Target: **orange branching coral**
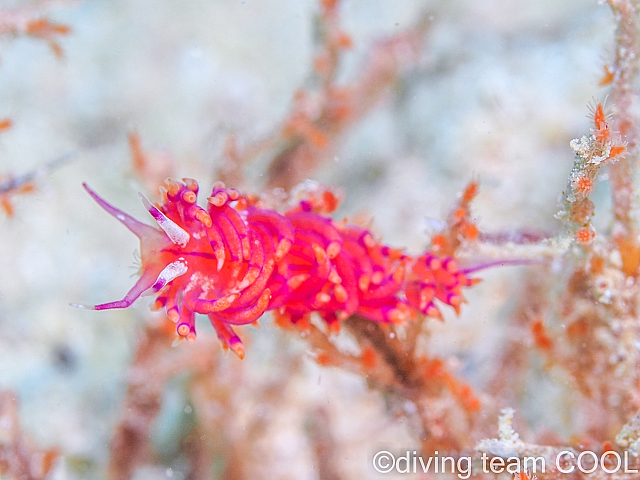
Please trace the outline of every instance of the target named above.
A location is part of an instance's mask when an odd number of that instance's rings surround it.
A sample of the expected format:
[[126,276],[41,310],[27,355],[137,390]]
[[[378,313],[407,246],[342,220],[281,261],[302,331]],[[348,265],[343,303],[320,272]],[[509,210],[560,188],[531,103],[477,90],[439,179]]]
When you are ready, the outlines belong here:
[[419,21],[413,28],[376,42],[372,47],[358,77],[349,82],[340,82],[336,79],[343,53],[352,46],[351,37],[341,28],[338,8],[340,1],[322,1],[318,22],[318,50],[314,60],[314,85],[310,88],[301,89],[294,94],[292,110],[284,120],[276,135],[239,150],[234,136],[230,137],[225,146],[222,164],[216,177],[235,184],[241,179],[240,170],[247,161],[260,153],[271,150],[272,154],[267,173],[267,187],[272,188],[290,189],[304,180],[321,162],[334,158],[333,150],[344,133],[390,93],[404,71],[418,60],[427,28],[427,21]]
[[143,224],[104,201],[85,185],[88,192],[104,209],[119,220],[141,240],[142,277],[122,300],[89,307],[96,310],[128,307],[144,293],[157,294],[156,308],[164,308],[169,318],[176,322],[178,335],[191,341],[195,339],[195,313],[207,314],[223,345],[243,358],[245,349],[232,326],[253,323],[267,310],[274,310],[276,317],[287,322],[307,324],[310,315],[315,312],[335,331],[339,323],[355,313],[374,322],[402,323],[421,314],[440,318],[438,303],[449,305],[458,313],[464,299],[461,289],[475,284],[466,271],[459,269],[454,259],[427,253],[416,258],[377,242],[369,231],[343,222],[336,222],[323,215],[337,206],[337,197],[329,191],[302,200],[283,214],[267,208],[256,198],[243,195],[219,182],[215,184],[206,209],[197,205],[198,182],[186,178],[183,183],[168,180],[162,190],[163,202],[156,207],[142,195],[143,203],[162,230]]
[[18,414],[18,403],[15,397],[11,392],[3,391],[0,395],[0,475],[18,479],[33,480],[46,479],[60,453],[54,450],[42,450],[35,448],[31,441],[21,432]]
[[4,35],[17,36],[24,35],[29,36],[47,41],[54,54],[58,57],[63,57],[63,51],[57,40],[61,36],[68,35],[71,31],[70,27],[52,22],[43,16],[42,11],[43,1],[32,6],[15,10],[0,10],[0,36]]
[[549,336],[542,320],[538,319],[531,324],[531,332],[532,332],[535,344],[537,347],[543,350],[550,350],[553,346],[553,341]]
[[[11,196],[19,194],[28,193],[33,189],[33,185],[30,183],[18,184],[21,182],[15,182],[14,178],[8,174],[3,177],[0,177],[0,206],[7,217],[12,217],[14,213],[13,205],[11,201]],[[0,132],[3,132],[11,128],[13,121],[7,118],[0,120]]]
[[425,379],[429,382],[437,381],[447,387],[458,401],[462,404],[465,409],[470,412],[474,412],[480,409],[480,401],[474,394],[470,386],[462,382],[454,376],[446,369],[443,361],[438,358],[429,359],[424,357],[419,359],[418,364],[419,369],[423,372]]
[[11,127],[13,123],[11,119],[7,118],[0,120],[0,132],[3,132],[7,130]]
[[[63,57],[62,49],[57,42],[57,37],[70,34],[70,27],[54,23],[42,16],[43,2],[39,2],[29,7],[14,10],[0,9],[0,36],[14,36],[25,35],[46,40],[57,57]],[[55,166],[61,160],[55,160],[36,171],[22,176],[15,176],[11,174],[0,175],[0,207],[7,217],[12,217],[14,213],[12,197],[33,192],[36,188],[33,181],[36,175]],[[0,133],[8,130],[14,124],[10,118],[0,119]]]
[[143,146],[139,133],[135,131],[128,134],[128,141],[131,154],[132,168],[137,177],[141,179],[147,189],[152,190],[166,178],[173,174],[174,166],[174,161],[166,152],[150,151],[146,150]]
[[571,147],[574,151],[576,156],[565,194],[565,204],[563,210],[556,215],[569,226],[577,243],[588,244],[595,238],[595,230],[591,224],[594,208],[593,203],[589,197],[600,169],[604,165],[618,160],[626,153],[626,145],[619,140],[609,126],[609,119],[602,102],[590,107],[593,126],[591,133],[571,142]]
[[471,181],[460,195],[460,199],[457,205],[449,215],[446,228],[434,235],[432,239],[432,244],[431,248],[434,253],[441,255],[454,256],[463,241],[473,241],[478,239],[479,231],[471,215],[471,203],[478,193],[479,186],[477,181]]
[[37,179],[46,173],[58,167],[69,160],[73,154],[68,154],[46,163],[35,170],[22,175],[15,176],[11,175],[0,176],[0,207],[8,217],[12,217],[14,213],[14,209],[12,201],[14,196],[19,195],[28,194],[34,192],[36,188],[35,183]]
[[388,92],[404,69],[418,59],[426,29],[423,23],[412,29],[379,42],[373,48],[359,78],[351,84],[338,85],[334,80],[341,52],[349,46],[348,36],[338,30],[329,36],[329,44],[323,48],[315,62],[322,88],[314,93],[303,91],[296,93],[294,109],[284,125],[281,133],[282,143],[280,152],[271,162],[268,173],[270,187],[290,188],[304,179],[323,159],[330,158],[330,149],[348,128],[373,108]]
[[35,190],[34,184],[30,181],[11,176],[6,176],[4,179],[0,179],[0,206],[7,217],[12,217],[14,214],[14,207],[12,201],[13,196],[31,193]]

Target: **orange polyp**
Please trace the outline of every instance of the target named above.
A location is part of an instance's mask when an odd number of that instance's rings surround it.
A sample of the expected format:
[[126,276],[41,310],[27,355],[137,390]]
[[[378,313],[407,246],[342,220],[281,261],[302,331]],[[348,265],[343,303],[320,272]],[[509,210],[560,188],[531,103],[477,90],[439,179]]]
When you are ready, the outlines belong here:
[[314,57],[313,62],[314,71],[323,76],[328,73],[331,66],[330,58],[327,52],[323,51]]
[[448,243],[446,237],[442,235],[435,235],[432,239],[431,243],[432,249],[435,252],[445,249]]
[[594,134],[596,141],[601,144],[604,144],[609,141],[610,137],[610,133],[609,126],[607,122],[606,115],[604,111],[604,107],[602,103],[598,103],[593,110],[593,114]]
[[465,209],[461,208],[457,208],[459,209],[456,209],[453,215],[454,219],[457,221],[459,221],[466,217],[466,213]]
[[479,231],[477,227],[473,224],[468,222],[464,222],[462,230],[462,233],[465,238],[469,240],[475,240],[477,239],[479,235]]
[[344,32],[340,32],[337,37],[335,41],[336,41],[336,43],[340,48],[347,49],[351,48],[353,44],[353,42],[350,36]]
[[3,195],[1,196],[0,197],[0,206],[4,212],[7,217],[11,218],[14,214],[14,210],[13,206],[7,196]]
[[616,240],[616,241],[622,262],[622,271],[626,276],[631,277],[637,276],[640,265],[640,247],[636,239],[632,237],[628,238],[623,237]]
[[626,152],[626,147],[623,145],[619,145],[617,146],[613,146],[611,147],[609,155],[607,159],[611,159],[622,154]]
[[[457,391],[458,397],[462,404],[470,411],[476,411],[481,407],[480,402],[473,394],[471,387],[465,384],[459,384]],[[521,478],[521,480],[527,480],[522,478]]]
[[324,366],[329,366],[333,364],[334,363],[331,357],[327,354],[323,352],[321,352],[316,355],[316,361],[319,365]]
[[340,203],[340,201],[336,195],[332,192],[326,189],[322,194],[322,198],[324,206],[324,210],[328,213],[330,213],[336,210]]
[[586,195],[590,193],[593,188],[593,181],[585,176],[582,176],[575,180],[574,186],[575,184],[575,189],[581,193]]
[[36,187],[34,183],[30,182],[28,182],[19,186],[15,191],[20,194],[24,194],[33,193],[36,191]]
[[1,119],[0,122],[0,132],[7,130],[13,125],[13,123],[11,119],[5,118],[7,119]]
[[593,116],[593,120],[595,129],[599,131],[603,129],[608,127],[606,121],[606,117],[604,112],[604,108],[602,103],[598,103],[594,111]]
[[463,193],[462,198],[462,202],[466,204],[470,203],[477,195],[478,193],[478,183],[476,182],[470,182]]
[[614,79],[614,74],[613,70],[610,69],[609,66],[605,65],[604,68],[604,72],[605,72],[603,76],[599,82],[598,85],[602,87],[608,85],[612,83]]
[[377,356],[375,352],[372,348],[365,348],[362,353],[361,360],[364,368],[368,369],[372,369],[376,366],[377,362]]
[[53,23],[46,19],[42,18],[40,19],[32,20],[28,22],[25,28],[25,32],[30,35],[37,36],[43,38],[49,38],[53,33],[63,35],[70,33],[71,29],[67,26]]
[[575,234],[575,238],[578,243],[585,244],[590,243],[594,239],[596,235],[594,230],[588,227],[584,227],[577,230]]
[[177,327],[177,332],[181,337],[185,337],[189,334],[191,330],[189,326],[186,324],[182,324]]
[[534,321],[531,325],[531,329],[536,345],[540,348],[544,350],[548,350],[552,348],[552,341],[546,333],[543,321],[539,319]]

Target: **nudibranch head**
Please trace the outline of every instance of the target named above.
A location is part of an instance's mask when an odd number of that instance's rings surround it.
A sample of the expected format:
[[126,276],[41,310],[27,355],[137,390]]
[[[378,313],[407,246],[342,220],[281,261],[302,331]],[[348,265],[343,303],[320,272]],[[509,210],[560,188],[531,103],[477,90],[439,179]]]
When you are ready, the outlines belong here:
[[[100,197],[86,184],[82,185],[89,194],[104,210],[117,219],[139,238],[141,247],[141,262],[143,266],[142,275],[138,281],[122,300],[98,305],[91,307],[81,306],[85,308],[100,310],[118,308],[127,308],[144,293],[164,280],[165,285],[175,277],[176,268],[165,271],[168,266],[173,262],[170,255],[162,254],[174,244],[162,231],[140,222],[129,215],[113,206]],[[163,264],[163,259],[168,262]]]
[[[164,198],[162,204],[156,206],[141,194],[142,201],[159,228],[143,224],[105,201],[85,184],[85,189],[100,206],[122,223],[139,238],[142,264],[141,277],[122,300],[83,308],[99,310],[129,307],[140,295],[157,294],[155,308],[165,308],[168,317],[175,322],[178,335],[192,342],[195,338],[195,313],[207,314],[224,345],[235,351],[239,356],[243,355],[242,343],[230,326],[252,323],[262,315],[268,306],[271,294],[267,284],[275,267],[276,259],[285,255],[293,240],[293,231],[290,225],[279,217],[266,214],[255,228],[249,229],[241,214],[229,204],[238,202],[239,192],[215,185],[206,210],[196,204],[198,185],[195,180],[185,179],[182,183],[169,180],[161,191]],[[261,218],[260,210],[254,208],[243,214]]]

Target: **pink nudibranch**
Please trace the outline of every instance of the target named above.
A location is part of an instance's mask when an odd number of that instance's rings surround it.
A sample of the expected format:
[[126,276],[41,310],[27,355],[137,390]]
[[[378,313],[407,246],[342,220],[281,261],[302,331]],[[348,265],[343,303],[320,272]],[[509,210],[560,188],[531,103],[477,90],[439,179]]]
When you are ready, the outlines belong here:
[[140,239],[142,268],[140,278],[122,300],[82,308],[101,310],[128,307],[143,294],[157,294],[155,308],[164,308],[168,317],[175,322],[178,336],[193,342],[196,336],[195,313],[208,316],[222,344],[235,352],[242,359],[245,348],[232,326],[254,323],[269,309],[277,316],[294,323],[305,322],[314,311],[335,330],[341,321],[355,314],[377,322],[400,323],[422,314],[442,318],[436,302],[451,305],[457,313],[464,298],[460,290],[479,281],[468,277],[468,271],[460,270],[452,258],[441,258],[428,252],[418,257],[409,256],[399,250],[379,244],[366,229],[333,220],[315,211],[312,203],[304,200],[283,214],[262,207],[258,200],[227,188],[220,182],[215,184],[206,209],[197,205],[198,183],[190,178],[181,182],[168,180],[162,189],[163,203],[155,206],[141,194],[142,202],[161,229],[144,224],[106,202],[84,183],[84,188],[101,207],[117,219]]

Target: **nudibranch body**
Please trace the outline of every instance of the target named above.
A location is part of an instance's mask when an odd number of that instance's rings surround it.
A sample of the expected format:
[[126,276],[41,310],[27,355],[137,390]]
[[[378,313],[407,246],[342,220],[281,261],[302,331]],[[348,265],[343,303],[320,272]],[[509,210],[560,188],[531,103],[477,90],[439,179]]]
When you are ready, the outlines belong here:
[[195,313],[207,315],[223,344],[242,358],[245,350],[232,326],[256,322],[266,310],[273,310],[277,318],[295,323],[306,322],[314,311],[333,329],[337,329],[340,321],[354,314],[379,322],[401,323],[420,314],[441,317],[436,301],[452,306],[458,312],[463,299],[461,288],[476,283],[450,258],[440,258],[430,253],[414,258],[398,250],[379,244],[367,229],[332,220],[323,214],[335,207],[336,201],[322,203],[304,200],[283,214],[264,207],[257,198],[246,196],[218,182],[214,187],[205,210],[197,204],[198,182],[184,178],[182,183],[170,180],[161,188],[163,200],[157,207],[141,195],[143,203],[160,228],[143,224],[102,199],[85,184],[85,188],[99,205],[122,223],[139,238],[141,246],[141,277],[122,300],[88,307],[97,310],[129,307],[142,294],[156,294],[155,309],[164,308],[168,317],[176,323],[178,336],[193,342],[196,336]]

